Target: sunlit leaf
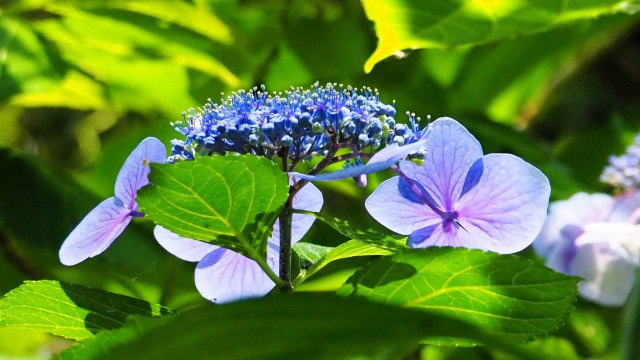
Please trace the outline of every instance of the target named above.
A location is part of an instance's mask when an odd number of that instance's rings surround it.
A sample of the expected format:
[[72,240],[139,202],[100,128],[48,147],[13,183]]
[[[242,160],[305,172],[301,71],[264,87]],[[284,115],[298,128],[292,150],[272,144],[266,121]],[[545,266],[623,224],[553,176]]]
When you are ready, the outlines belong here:
[[303,242],[299,242],[293,245],[293,249],[298,255],[303,265],[308,264],[309,266],[314,264],[318,262],[323,256],[334,249],[333,247],[322,246],[314,244]]
[[117,8],[151,16],[163,21],[177,24],[206,36],[211,39],[220,42],[228,44],[232,43],[232,37],[231,32],[227,25],[225,24],[208,9],[198,7],[188,2],[180,1],[109,1],[96,3],[83,1],[79,1],[77,5],[89,8],[94,7]]
[[288,196],[288,177],[272,162],[265,158],[251,155],[237,156],[217,156],[201,157],[196,161],[188,161],[171,164],[152,164],[152,170],[148,180],[154,185],[143,188],[138,194],[138,202],[142,211],[150,218],[167,229],[184,237],[209,242],[243,254],[255,260],[265,258],[267,239],[274,223]]
[[378,47],[365,64],[365,71],[370,72],[374,65],[384,59],[395,54],[399,54],[406,49],[445,48],[468,45],[476,45],[552,29],[571,22],[590,19],[619,12],[631,11],[639,5],[637,1],[618,0],[560,1],[537,1],[518,0],[474,1],[470,0],[456,1],[364,0],[363,4],[368,18],[375,23],[376,34],[378,38]]
[[[452,317],[468,323],[500,336],[507,341],[519,342],[557,330],[562,325],[577,296],[577,278],[564,275],[524,258],[512,255],[499,255],[494,253],[460,248],[427,248],[429,249],[412,250],[382,258],[354,274],[337,293],[344,295],[363,296],[375,301],[394,304]],[[428,339],[435,343],[460,343],[459,339],[439,339]]]
[[42,331],[72,339],[81,340],[93,337],[98,331],[114,329],[122,326],[128,316],[136,314],[140,315],[155,316],[170,313],[169,309],[137,299],[96,289],[54,281],[44,280],[40,281],[29,281],[8,293],[0,303],[0,326],[8,326]]
[[389,250],[355,240],[350,240],[327,252],[321,257],[308,269],[298,278],[294,280],[294,285],[298,285],[313,275],[332,262],[353,257],[366,256],[381,256],[393,254],[393,252]]
[[98,78],[102,78],[100,67],[86,62],[81,55],[95,53],[103,53],[126,58],[166,59],[176,64],[197,70],[217,78],[231,86],[238,86],[239,82],[238,78],[219,61],[202,50],[202,46],[189,44],[198,41],[197,37],[192,36],[158,26],[157,22],[141,19],[132,20],[123,15],[101,16],[59,3],[47,4],[47,10],[62,16],[59,21],[46,21],[37,23],[35,27],[44,37],[57,44],[68,62],[74,63],[79,62],[85,70],[93,74]]
[[61,82],[56,87],[42,91],[27,92],[16,95],[11,100],[11,104],[27,107],[66,107],[84,110],[89,109],[96,109],[103,108],[105,104],[102,86],[90,78],[78,72],[73,71],[69,71]]

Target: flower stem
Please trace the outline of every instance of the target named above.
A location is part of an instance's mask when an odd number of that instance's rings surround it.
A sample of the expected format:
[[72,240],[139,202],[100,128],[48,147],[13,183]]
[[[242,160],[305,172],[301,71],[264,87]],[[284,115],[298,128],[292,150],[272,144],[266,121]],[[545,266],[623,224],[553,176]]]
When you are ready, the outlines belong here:
[[281,286],[280,290],[284,292],[288,292],[292,291],[291,278],[291,266],[292,248],[291,244],[292,224],[292,203],[293,197],[290,195],[279,217],[280,231],[280,252],[279,256],[280,268],[279,278],[285,283]]

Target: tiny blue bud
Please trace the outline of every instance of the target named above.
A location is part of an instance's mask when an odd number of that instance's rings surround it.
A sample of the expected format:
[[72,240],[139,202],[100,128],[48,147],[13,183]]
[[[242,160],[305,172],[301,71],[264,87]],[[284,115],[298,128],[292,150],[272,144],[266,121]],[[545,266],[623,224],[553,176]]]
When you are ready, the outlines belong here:
[[358,137],[358,144],[362,147],[367,146],[369,143],[369,137],[365,134],[360,134]]
[[253,146],[257,146],[259,143],[259,139],[258,135],[254,134],[251,134],[249,137],[249,144]]
[[293,145],[293,139],[292,137],[288,135],[285,135],[280,138],[280,145],[284,147],[289,147]]
[[392,117],[387,117],[385,120],[386,124],[391,128],[395,127],[396,123],[394,118]]
[[386,113],[387,117],[394,117],[396,115],[396,111],[395,107],[391,105],[387,105],[386,108]]
[[372,120],[371,119],[369,131],[374,135],[376,134],[380,134],[382,131],[382,124],[380,120],[376,119]]

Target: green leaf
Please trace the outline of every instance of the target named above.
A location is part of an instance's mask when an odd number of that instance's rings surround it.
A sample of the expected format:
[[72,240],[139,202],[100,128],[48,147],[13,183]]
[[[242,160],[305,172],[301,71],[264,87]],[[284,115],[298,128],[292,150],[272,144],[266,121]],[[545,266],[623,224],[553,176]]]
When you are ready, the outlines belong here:
[[[408,251],[380,259],[353,275],[342,288],[338,290],[338,294],[363,296],[376,301],[424,310],[430,313],[449,316],[482,328],[506,341],[519,342],[554,331],[562,324],[577,296],[577,278],[564,275],[522,257],[458,248],[430,248]],[[429,340],[435,343],[460,343],[459,339],[438,338]]]
[[209,242],[245,255],[257,261],[264,261],[266,254],[267,239],[278,216],[288,196],[287,175],[268,159],[252,155],[236,156],[222,156],[200,157],[195,161],[188,161],[171,164],[151,164],[152,170],[148,178],[153,185],[143,188],[138,194],[137,200],[142,211],[155,222],[176,234],[189,238]]
[[333,247],[322,246],[310,243],[303,242],[299,242],[293,245],[293,250],[299,255],[302,265],[308,264],[309,266],[314,264],[318,262],[321,258],[334,249]]
[[187,2],[181,1],[111,1],[94,3],[90,2],[80,1],[75,5],[87,8],[97,7],[116,8],[147,15],[154,17],[165,22],[174,23],[196,32],[216,41],[227,44],[231,44],[233,40],[230,29],[217,17],[208,9],[196,6]]
[[303,210],[294,209],[293,212],[313,216],[329,225],[341,234],[349,238],[394,251],[394,252],[407,249],[405,244],[406,240],[406,236],[385,233],[372,229],[363,229],[358,227],[347,221],[322,214]]
[[81,340],[93,337],[98,331],[114,329],[122,326],[128,316],[135,315],[158,316],[172,312],[163,306],[151,304],[145,301],[130,297],[87,287],[54,281],[43,280],[41,281],[29,281],[8,293],[0,303],[0,326],[8,326],[42,331],[72,339]]
[[363,4],[368,18],[375,23],[375,29],[378,40],[378,47],[365,63],[365,71],[370,72],[375,64],[386,58],[395,54],[402,54],[403,49],[448,48],[459,46],[482,44],[548,30],[576,21],[593,19],[600,16],[624,12],[632,12],[640,3],[636,0],[612,0],[562,1],[522,0],[481,2],[472,0],[450,1],[374,0],[364,0]]
[[355,298],[342,298],[326,293],[295,293],[291,294],[274,294],[265,298],[238,302],[221,306],[205,306],[158,319],[134,318],[128,327],[114,332],[128,331],[127,337],[138,333],[138,339],[111,347],[101,341],[110,334],[103,333],[95,338],[69,350],[62,354],[61,359],[79,359],[128,358],[141,360],[166,358],[203,359],[342,359],[355,356],[369,356],[381,359],[401,358],[417,346],[419,340],[431,336],[463,335],[483,341],[491,340],[478,329],[454,319],[372,302]]
[[393,254],[392,251],[355,240],[350,240],[329,251],[320,258],[310,268],[303,272],[301,274],[293,283],[294,286],[298,285],[307,279],[330,263],[339,260],[353,257],[364,256],[383,256]]

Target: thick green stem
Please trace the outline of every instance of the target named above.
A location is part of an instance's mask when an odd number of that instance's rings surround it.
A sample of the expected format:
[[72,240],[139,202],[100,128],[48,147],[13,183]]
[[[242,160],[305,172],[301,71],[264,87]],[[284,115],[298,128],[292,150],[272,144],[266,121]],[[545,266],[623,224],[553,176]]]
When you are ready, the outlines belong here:
[[281,287],[281,291],[292,291],[291,280],[291,266],[292,248],[291,244],[292,226],[292,196],[290,196],[285,205],[279,217],[280,231],[280,252],[279,256],[280,266],[280,278],[284,283]]

